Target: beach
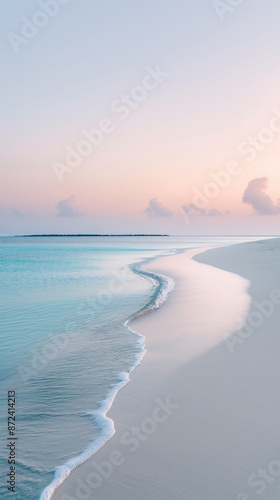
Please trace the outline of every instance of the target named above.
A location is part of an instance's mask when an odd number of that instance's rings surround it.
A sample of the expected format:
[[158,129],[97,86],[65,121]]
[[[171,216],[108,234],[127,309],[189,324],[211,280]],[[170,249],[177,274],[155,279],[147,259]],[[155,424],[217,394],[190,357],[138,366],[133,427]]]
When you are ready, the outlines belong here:
[[176,499],[193,500],[252,500],[260,497],[266,500],[277,500],[280,490],[280,405],[279,390],[280,366],[279,362],[280,278],[280,239],[268,239],[260,241],[212,249],[205,252],[190,250],[184,253],[157,259],[144,267],[147,271],[168,276],[175,281],[175,289],[161,307],[130,322],[128,326],[145,337],[146,354],[141,363],[131,374],[129,383],[120,391],[107,415],[114,421],[115,434],[94,456],[75,469],[53,495],[54,500],[83,500],[87,499],[142,500]]

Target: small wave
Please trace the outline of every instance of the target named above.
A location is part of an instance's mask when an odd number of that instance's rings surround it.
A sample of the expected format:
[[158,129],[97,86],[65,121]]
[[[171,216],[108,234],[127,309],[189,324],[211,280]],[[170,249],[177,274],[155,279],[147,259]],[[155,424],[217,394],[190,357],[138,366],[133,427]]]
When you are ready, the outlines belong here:
[[146,278],[150,280],[151,282],[156,283],[154,292],[151,298],[149,303],[142,308],[128,320],[125,324],[126,326],[131,321],[147,313],[159,308],[166,300],[168,296],[173,290],[175,286],[174,280],[164,275],[146,271],[143,267],[143,265],[155,259],[147,259],[144,264],[133,264],[131,267],[134,273]]
[[63,465],[56,468],[54,478],[51,484],[48,485],[43,491],[40,497],[40,500],[50,500],[55,491],[65,480],[74,469],[83,463],[97,452],[115,433],[115,429],[113,420],[107,416],[107,413],[110,409],[119,390],[127,384],[129,380],[129,373],[125,372],[122,372],[119,377],[120,379],[119,383],[114,386],[109,393],[104,401],[102,401],[97,411],[88,413],[94,420],[101,432],[100,436],[93,441],[79,456],[71,459]]
[[[105,400],[100,403],[99,409],[94,412],[87,412],[94,420],[101,433],[80,455],[71,459],[63,465],[56,468],[54,472],[54,479],[42,492],[39,500],[50,500],[56,490],[65,480],[73,470],[90,458],[114,436],[115,430],[114,421],[106,415],[110,409],[118,393],[130,380],[130,374],[141,362],[146,352],[145,345],[145,337],[131,329],[128,325],[132,320],[155,309],[158,309],[166,300],[169,293],[174,289],[175,283],[172,279],[166,276],[149,272],[143,269],[144,265],[158,257],[149,259],[133,265],[129,266],[134,273],[148,279],[154,283],[155,290],[151,298],[150,302],[141,309],[124,323],[123,325],[139,338],[137,344],[140,348],[140,352],[136,357],[135,362],[129,372],[121,372],[119,376],[119,382],[112,387]],[[182,253],[180,251],[171,253]]]

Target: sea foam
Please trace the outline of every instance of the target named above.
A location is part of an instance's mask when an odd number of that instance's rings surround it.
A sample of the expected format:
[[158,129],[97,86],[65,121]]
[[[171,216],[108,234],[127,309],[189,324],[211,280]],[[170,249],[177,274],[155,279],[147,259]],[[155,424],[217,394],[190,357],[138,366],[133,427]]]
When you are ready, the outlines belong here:
[[118,393],[130,380],[130,374],[141,362],[146,352],[145,345],[145,337],[129,327],[130,321],[155,309],[158,309],[165,301],[168,295],[174,288],[175,284],[173,280],[169,277],[144,270],[143,266],[155,259],[145,259],[145,261],[129,266],[131,271],[151,281],[154,286],[154,292],[148,304],[147,304],[123,324],[138,337],[137,344],[140,348],[140,352],[136,357],[135,362],[128,372],[120,372],[118,383],[112,386],[105,400],[100,403],[98,410],[88,413],[92,418],[100,431],[100,435],[82,451],[80,455],[71,459],[64,464],[56,468],[54,472],[54,479],[42,492],[39,500],[50,500],[57,489],[65,480],[73,470],[90,458],[109,440],[114,436],[115,430],[114,422],[107,414],[111,407]]

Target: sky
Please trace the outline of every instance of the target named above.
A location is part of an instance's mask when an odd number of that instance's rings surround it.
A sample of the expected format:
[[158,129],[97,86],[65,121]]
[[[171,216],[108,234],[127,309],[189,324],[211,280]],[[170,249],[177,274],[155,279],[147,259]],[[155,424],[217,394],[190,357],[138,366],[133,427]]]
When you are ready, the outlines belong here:
[[195,0],[124,0],[84,1],[64,0],[16,0],[9,2],[1,0],[1,72],[2,118],[1,129],[3,144],[0,171],[0,235],[54,233],[154,233],[186,235],[203,234],[279,234],[280,212],[280,131],[279,0]]

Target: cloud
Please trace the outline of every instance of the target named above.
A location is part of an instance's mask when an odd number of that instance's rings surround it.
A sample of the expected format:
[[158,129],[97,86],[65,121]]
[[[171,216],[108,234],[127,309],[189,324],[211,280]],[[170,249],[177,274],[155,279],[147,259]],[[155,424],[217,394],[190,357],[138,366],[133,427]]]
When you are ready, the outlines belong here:
[[2,205],[0,203],[0,216],[4,216],[6,213],[6,208]]
[[12,208],[10,209],[12,213],[12,214],[18,217],[20,217],[24,215],[23,212],[22,212],[16,208]]
[[211,209],[211,211],[210,209],[206,215],[209,216],[227,216],[229,215],[229,211],[228,210],[224,211],[221,211],[217,209]]
[[186,204],[181,206],[182,210],[188,215],[194,215],[201,216],[205,216],[206,212],[205,209],[204,209],[193,203],[189,204],[191,205],[186,205]]
[[173,215],[173,212],[168,209],[167,207],[163,206],[161,202],[159,202],[157,198],[154,198],[149,201],[149,204],[145,211],[149,216],[162,217],[168,217]]
[[251,205],[255,212],[260,215],[275,215],[280,214],[280,199],[276,206],[273,201],[267,193],[266,195],[266,191],[268,187],[268,183],[269,179],[265,177],[262,178],[257,178],[250,181],[244,193],[243,198],[243,202]]
[[58,210],[57,216],[60,217],[65,217],[72,218],[81,216],[85,214],[85,212],[81,212],[75,205],[75,198],[73,195],[68,198],[64,200],[62,200],[56,205],[56,209]]
[[6,216],[13,215],[17,217],[20,217],[24,215],[25,214],[16,208],[14,207],[5,207],[5,206],[0,204],[0,216]]
[[201,216],[206,217],[210,216],[212,217],[216,217],[220,216],[221,217],[230,215],[230,213],[228,210],[224,211],[221,211],[217,209],[213,208],[208,211],[200,207],[193,203],[189,204],[191,205],[182,205],[181,207],[182,209],[187,215],[192,216],[196,215],[197,216]]

